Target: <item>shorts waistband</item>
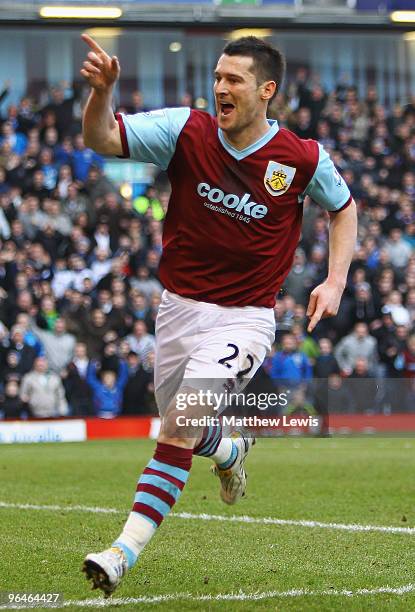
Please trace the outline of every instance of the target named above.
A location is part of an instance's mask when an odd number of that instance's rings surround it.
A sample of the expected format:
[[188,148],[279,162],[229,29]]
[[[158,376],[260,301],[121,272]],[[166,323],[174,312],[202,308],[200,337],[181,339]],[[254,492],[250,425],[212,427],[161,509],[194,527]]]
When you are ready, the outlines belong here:
[[246,313],[269,314],[273,314],[273,309],[271,308],[260,306],[221,306],[221,305],[194,300],[190,298],[186,298],[165,289],[163,292],[162,296],[174,302],[185,304],[192,308],[199,310],[209,310],[219,312],[228,313],[232,312],[239,313]]

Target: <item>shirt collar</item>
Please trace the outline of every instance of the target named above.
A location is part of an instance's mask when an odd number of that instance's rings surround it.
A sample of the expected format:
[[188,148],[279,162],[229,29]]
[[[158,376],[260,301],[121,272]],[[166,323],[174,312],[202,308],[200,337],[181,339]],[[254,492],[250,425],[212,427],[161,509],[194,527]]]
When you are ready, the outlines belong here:
[[232,145],[228,143],[221,128],[218,128],[218,136],[222,145],[230,155],[239,161],[252,154],[267,144],[279,131],[279,126],[277,121],[268,119],[268,121],[270,128],[262,137],[247,147],[241,150],[236,149]]

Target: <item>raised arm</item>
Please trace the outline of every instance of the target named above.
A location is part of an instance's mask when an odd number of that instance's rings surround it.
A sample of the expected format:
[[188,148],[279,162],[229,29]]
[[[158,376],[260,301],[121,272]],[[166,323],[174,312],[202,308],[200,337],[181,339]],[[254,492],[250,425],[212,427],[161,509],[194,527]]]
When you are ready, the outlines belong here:
[[114,117],[112,106],[112,97],[113,87],[120,74],[120,68],[117,56],[110,57],[88,34],[82,34],[82,40],[91,48],[80,72],[92,89],[83,114],[83,134],[85,145],[104,155],[122,155],[123,151],[118,125]]
[[97,377],[96,369],[96,365],[95,361],[91,360],[88,365],[87,370],[87,374],[86,379],[87,383],[94,391],[100,388],[100,383]]

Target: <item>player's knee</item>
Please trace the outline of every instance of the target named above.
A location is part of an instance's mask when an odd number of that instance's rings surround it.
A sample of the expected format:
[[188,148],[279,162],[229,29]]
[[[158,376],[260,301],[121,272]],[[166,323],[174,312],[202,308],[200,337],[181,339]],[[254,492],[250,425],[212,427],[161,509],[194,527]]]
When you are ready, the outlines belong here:
[[160,431],[157,441],[163,444],[167,444],[171,446],[175,446],[181,448],[194,448],[197,442],[195,439],[178,437],[171,437],[166,433],[164,431]]
[[163,417],[161,427],[160,434],[166,438],[185,441],[199,439],[203,428],[199,423],[199,419],[195,415],[193,410],[178,411],[175,404],[174,401]]
[[173,410],[169,410],[163,418],[161,426],[160,435],[167,439],[175,440],[179,440],[184,442],[195,437],[192,433],[191,427],[187,427],[186,423],[182,423],[180,418],[180,414]]

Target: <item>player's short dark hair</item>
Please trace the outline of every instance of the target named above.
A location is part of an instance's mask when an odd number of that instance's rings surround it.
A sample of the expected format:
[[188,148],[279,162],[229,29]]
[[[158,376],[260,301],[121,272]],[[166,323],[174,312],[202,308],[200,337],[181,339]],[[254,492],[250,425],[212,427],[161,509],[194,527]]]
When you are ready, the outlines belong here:
[[284,55],[281,51],[269,43],[261,39],[254,36],[246,36],[230,42],[223,48],[223,53],[230,56],[241,56],[252,57],[253,61],[253,71],[259,84],[271,80],[277,83],[276,93],[279,91],[284,77],[286,64]]

